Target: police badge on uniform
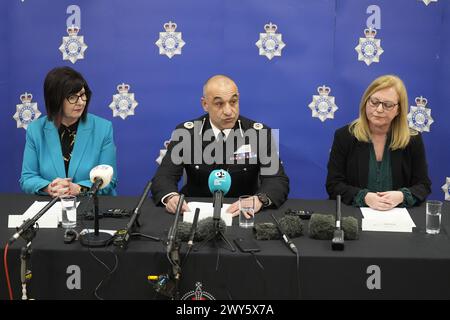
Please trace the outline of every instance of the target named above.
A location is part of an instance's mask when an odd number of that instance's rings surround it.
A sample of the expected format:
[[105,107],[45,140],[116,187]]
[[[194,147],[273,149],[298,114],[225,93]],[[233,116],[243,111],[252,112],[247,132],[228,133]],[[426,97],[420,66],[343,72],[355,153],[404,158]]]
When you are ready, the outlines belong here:
[[308,106],[312,111],[312,117],[318,117],[323,123],[327,119],[334,119],[334,113],[339,109],[335,104],[335,98],[328,95],[332,90],[324,85],[318,87],[317,91],[318,91],[319,95],[313,95],[313,100]]
[[381,40],[375,38],[376,33],[377,33],[376,29],[370,28],[364,30],[366,37],[364,38],[359,38],[359,44],[354,48],[358,53],[358,60],[363,61],[369,66],[373,62],[379,62],[379,56],[385,51],[380,47]]
[[446,200],[450,201],[450,177],[446,177],[446,182],[442,187],[443,192],[444,190],[445,196],[445,200]]
[[164,24],[164,28],[167,32],[160,32],[160,36],[158,40],[154,43],[159,47],[159,55],[165,55],[170,58],[177,54],[181,56],[181,48],[186,44],[182,39],[182,32],[175,32],[177,25],[176,23],[170,21]]
[[260,37],[256,44],[259,49],[259,55],[264,56],[264,55],[270,60],[275,56],[281,56],[281,50],[285,47],[285,43],[282,40],[282,34],[276,33],[277,25],[270,23],[264,26],[266,33],[260,33]]
[[118,94],[113,95],[113,100],[109,107],[113,112],[113,117],[120,116],[124,121],[128,115],[134,115],[134,110],[138,104],[135,100],[134,93],[129,93],[130,85],[123,83],[117,86]]
[[42,113],[38,110],[38,106],[36,102],[31,102],[33,97],[31,93],[26,92],[20,95],[21,104],[16,105],[16,112],[13,117],[17,123],[17,128],[23,128],[26,130],[28,125],[33,121],[39,117]]
[[426,108],[427,103],[427,99],[421,96],[415,98],[416,106],[411,106],[407,118],[409,123],[409,127],[418,131],[421,132],[425,131],[428,132],[430,131],[430,126],[434,121],[431,116],[431,109]]
[[432,2],[436,2],[439,0],[418,0],[421,1],[427,6]]
[[73,64],[79,59],[84,59],[84,53],[88,46],[84,42],[84,36],[78,36],[78,31],[79,33],[80,28],[72,25],[72,26],[67,28],[68,37],[63,37],[63,42],[59,48],[63,55],[63,60],[70,60]]

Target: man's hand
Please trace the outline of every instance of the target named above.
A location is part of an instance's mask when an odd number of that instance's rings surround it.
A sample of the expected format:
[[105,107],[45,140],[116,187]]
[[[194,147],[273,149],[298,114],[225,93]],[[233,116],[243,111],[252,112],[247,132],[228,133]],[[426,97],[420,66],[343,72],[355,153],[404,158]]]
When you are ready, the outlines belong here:
[[[177,206],[179,201],[180,196],[178,195],[172,195],[174,196],[170,196],[166,203],[166,211],[167,211],[174,214],[176,211]],[[186,201],[184,201],[181,209],[181,213],[183,213],[190,210],[188,206]]]
[[403,202],[404,198],[402,191],[388,191],[386,192],[376,192],[378,193],[369,192],[365,197],[365,201],[368,206],[373,209],[383,211],[389,210],[395,207],[399,204]]
[[[234,217],[239,215],[239,200],[230,205],[230,206],[227,210],[227,212],[232,214],[233,218]],[[261,209],[263,205],[257,196],[253,196],[254,200],[255,208],[254,214],[258,213]],[[251,217],[246,217],[249,218]]]

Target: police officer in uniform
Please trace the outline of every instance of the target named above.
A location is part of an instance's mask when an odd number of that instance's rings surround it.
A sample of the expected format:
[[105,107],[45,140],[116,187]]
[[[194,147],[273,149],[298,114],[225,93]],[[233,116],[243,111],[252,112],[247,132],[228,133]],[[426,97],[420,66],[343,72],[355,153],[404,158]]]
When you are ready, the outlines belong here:
[[[226,197],[236,197],[249,194],[255,196],[255,213],[266,207],[272,206],[279,207],[287,198],[289,190],[289,180],[285,173],[271,137],[270,128],[239,115],[239,94],[237,86],[233,80],[223,75],[216,75],[207,80],[203,88],[202,106],[207,115],[180,124],[174,132],[166,153],[153,179],[152,192],[155,203],[165,205],[168,212],[174,213],[179,200],[178,183],[185,169],[187,176],[187,182],[180,191],[188,197],[210,197],[211,193],[208,186],[208,179],[212,170],[221,169],[227,170],[231,177],[231,187]],[[237,201],[229,207],[228,212],[236,216],[239,212],[239,206]],[[189,211],[186,201],[182,206],[182,211]]]

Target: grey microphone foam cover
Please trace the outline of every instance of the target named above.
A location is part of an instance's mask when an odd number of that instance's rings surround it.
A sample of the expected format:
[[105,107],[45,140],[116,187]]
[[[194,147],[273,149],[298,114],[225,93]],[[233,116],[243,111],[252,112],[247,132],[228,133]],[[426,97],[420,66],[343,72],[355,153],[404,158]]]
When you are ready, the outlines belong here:
[[259,223],[254,225],[253,230],[256,240],[267,240],[280,239],[281,235],[278,230],[274,223],[266,222],[268,223]]
[[[198,221],[196,236],[196,238],[195,236],[196,241],[201,241],[206,239],[214,235],[216,231],[215,228],[213,217],[209,217]],[[221,219],[220,218],[219,226],[219,230],[223,233],[225,233],[226,227],[226,223]]]
[[184,222],[179,222],[178,224],[177,239],[181,241],[186,242],[189,240],[191,229],[192,223],[186,222],[182,221]]
[[343,217],[342,220],[342,228],[344,232],[345,241],[346,240],[355,240],[359,239],[359,230],[358,221],[355,217],[349,216],[347,217]]
[[279,223],[284,233],[290,238],[295,238],[301,236],[303,233],[303,227],[302,220],[297,216],[286,215],[279,219]]
[[309,234],[310,238],[322,240],[326,240],[327,239],[332,240],[335,228],[335,218],[333,215],[329,215],[314,213],[311,217],[309,223]]

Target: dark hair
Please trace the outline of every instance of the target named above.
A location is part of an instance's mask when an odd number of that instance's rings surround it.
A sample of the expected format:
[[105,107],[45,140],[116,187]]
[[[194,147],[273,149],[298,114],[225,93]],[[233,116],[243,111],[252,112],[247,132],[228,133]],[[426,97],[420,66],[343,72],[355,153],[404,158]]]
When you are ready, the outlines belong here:
[[66,67],[58,67],[50,70],[45,79],[44,84],[44,96],[48,120],[53,121],[58,128],[62,120],[64,100],[71,95],[79,92],[83,87],[85,90],[87,98],[85,107],[80,120],[85,121],[89,103],[92,93],[86,81],[80,73],[73,69],[65,66]]

